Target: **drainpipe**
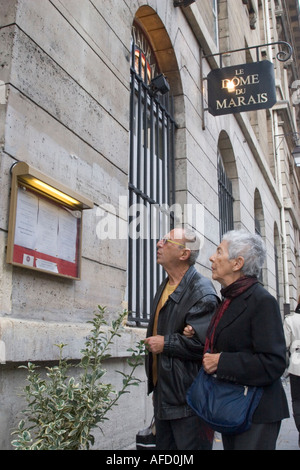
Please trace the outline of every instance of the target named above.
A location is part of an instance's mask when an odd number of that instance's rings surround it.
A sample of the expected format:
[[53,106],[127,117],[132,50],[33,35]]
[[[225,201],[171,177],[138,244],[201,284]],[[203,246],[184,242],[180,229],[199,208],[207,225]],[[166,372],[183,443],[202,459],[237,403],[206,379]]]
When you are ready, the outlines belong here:
[[[284,289],[284,315],[290,314],[290,301],[289,284],[288,267],[287,244],[287,239],[285,217],[285,213],[283,191],[281,169],[281,161],[279,147],[284,137],[276,137],[274,142],[275,146],[275,156],[277,164],[277,178],[279,191],[280,195],[281,205],[281,223],[282,243],[283,265]],[[279,135],[278,126],[278,117],[276,112],[273,113],[274,123],[274,135],[277,136]],[[277,139],[281,139],[278,143]]]

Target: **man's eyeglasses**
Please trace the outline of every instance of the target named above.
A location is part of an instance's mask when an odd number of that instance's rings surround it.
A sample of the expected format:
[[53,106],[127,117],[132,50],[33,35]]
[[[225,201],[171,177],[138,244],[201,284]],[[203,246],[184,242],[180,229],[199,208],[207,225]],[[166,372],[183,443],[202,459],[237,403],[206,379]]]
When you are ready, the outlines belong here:
[[184,248],[186,248],[186,246],[184,244],[176,242],[172,240],[167,238],[164,238],[161,240],[164,246],[167,242],[183,247]]

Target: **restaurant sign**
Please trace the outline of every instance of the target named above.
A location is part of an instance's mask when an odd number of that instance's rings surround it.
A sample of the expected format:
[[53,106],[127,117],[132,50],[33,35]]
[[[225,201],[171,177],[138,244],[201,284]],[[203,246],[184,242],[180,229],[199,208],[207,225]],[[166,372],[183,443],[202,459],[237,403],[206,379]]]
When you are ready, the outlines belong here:
[[208,109],[211,114],[215,116],[263,109],[272,108],[276,102],[276,93],[274,67],[270,61],[263,61],[222,68],[211,71],[207,77],[208,85]]

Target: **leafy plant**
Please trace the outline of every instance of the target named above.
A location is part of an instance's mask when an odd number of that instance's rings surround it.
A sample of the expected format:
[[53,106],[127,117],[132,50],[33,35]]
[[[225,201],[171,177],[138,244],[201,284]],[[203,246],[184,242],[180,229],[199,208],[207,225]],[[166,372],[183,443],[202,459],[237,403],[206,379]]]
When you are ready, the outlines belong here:
[[140,380],[134,376],[135,369],[143,363],[144,341],[137,343],[136,348],[127,350],[132,354],[127,360],[131,370],[129,374],[118,371],[123,377],[122,387],[117,393],[112,385],[103,383],[102,379],[106,372],[103,366],[103,361],[110,357],[109,348],[116,336],[120,336],[120,330],[127,312],[121,313],[109,327],[104,318],[105,308],[98,305],[98,311],[90,322],[93,326],[89,335],[86,340],[81,359],[78,366],[82,371],[78,378],[68,376],[68,369],[73,366],[63,357],[64,344],[55,345],[60,349],[60,359],[58,365],[46,368],[46,378],[42,378],[37,370],[38,366],[32,363],[22,367],[28,370],[27,383],[23,391],[27,404],[26,409],[22,411],[23,418],[19,423],[18,428],[12,432],[17,435],[17,439],[12,441],[12,445],[19,450],[64,450],[89,449],[94,442],[92,431],[96,428],[101,428],[101,424],[108,419],[107,414],[116,405],[121,395],[128,392],[128,387],[139,384]]

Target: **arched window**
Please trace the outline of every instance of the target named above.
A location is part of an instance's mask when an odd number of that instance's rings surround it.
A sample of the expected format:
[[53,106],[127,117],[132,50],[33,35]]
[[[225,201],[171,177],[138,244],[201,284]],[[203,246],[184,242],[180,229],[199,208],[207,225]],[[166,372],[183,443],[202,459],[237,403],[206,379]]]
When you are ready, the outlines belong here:
[[175,123],[173,117],[173,106],[171,97],[169,92],[163,94],[152,88],[152,80],[161,73],[152,48],[150,40],[145,32],[138,23],[134,23],[132,34],[131,67],[130,133],[129,192],[128,294],[128,302],[129,320],[139,326],[148,322],[151,302],[158,286],[162,281],[165,275],[162,268],[156,264],[156,245],[158,240],[169,231],[172,225],[172,217],[168,210],[174,200],[174,137]]
[[[264,217],[263,206],[260,194],[258,190],[258,189],[255,190],[254,199],[254,217],[255,229],[255,233],[259,235],[264,239],[265,237],[265,224]],[[262,283],[264,280],[264,271],[262,270],[260,275],[259,278]]]
[[280,292],[280,268],[281,264],[280,251],[281,253],[280,244],[280,237],[277,225],[275,223],[274,226],[274,253],[275,273],[276,291],[276,295],[278,303],[280,304],[281,297]]
[[222,158],[218,151],[218,184],[219,206],[219,219],[220,241],[223,235],[229,230],[233,230],[234,226],[233,209],[234,197],[233,199],[232,182],[228,177],[226,173]]

